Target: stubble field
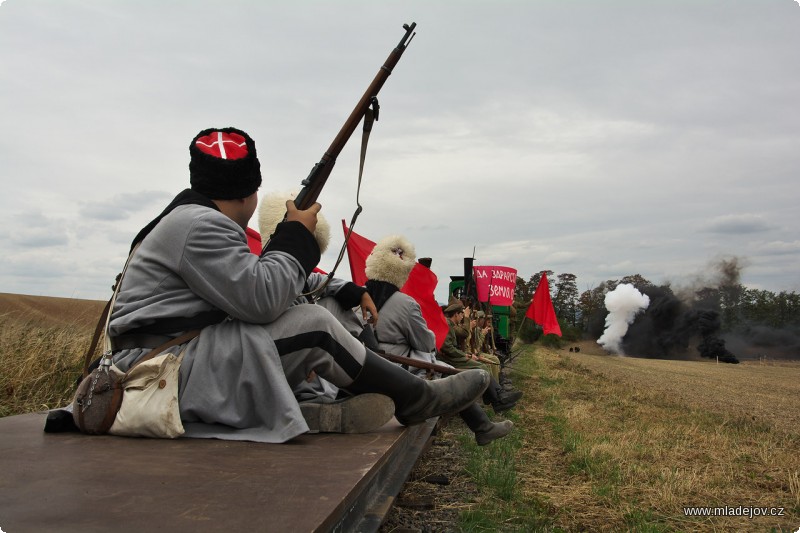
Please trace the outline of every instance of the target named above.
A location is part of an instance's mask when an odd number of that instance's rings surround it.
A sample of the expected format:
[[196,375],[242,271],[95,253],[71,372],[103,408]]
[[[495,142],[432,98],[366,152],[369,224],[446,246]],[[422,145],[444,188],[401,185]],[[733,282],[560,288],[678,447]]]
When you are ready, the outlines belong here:
[[0,293],[0,416],[5,416],[57,407],[70,401],[74,392],[74,384],[82,369],[82,358],[90,342],[92,333],[105,302]]
[[[517,365],[529,374],[527,402],[519,414],[526,433],[526,444],[517,457],[522,465],[518,485],[523,497],[541,504],[552,530],[581,531],[798,531],[800,520],[800,363],[727,365],[713,362],[652,360],[607,355],[594,343],[584,342],[579,353],[538,347]],[[704,517],[688,516],[698,512],[718,515]],[[742,514],[768,514],[750,518]]]

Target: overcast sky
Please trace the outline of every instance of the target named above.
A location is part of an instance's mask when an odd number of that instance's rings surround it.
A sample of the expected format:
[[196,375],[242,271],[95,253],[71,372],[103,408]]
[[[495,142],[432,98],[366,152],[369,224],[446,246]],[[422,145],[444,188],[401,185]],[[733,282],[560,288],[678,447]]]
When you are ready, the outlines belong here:
[[[306,2],[216,1],[5,0],[0,4],[0,172],[0,292],[106,299],[135,233],[188,184],[188,142],[202,128],[236,126],[255,138],[264,178],[261,192],[296,189],[324,152],[410,21],[418,23],[417,34],[380,94],[381,114],[370,138],[357,232],[373,240],[398,232],[415,244],[418,257],[430,256],[440,281],[437,296],[442,302],[450,275],[462,273],[462,259],[475,253],[475,264],[513,266],[524,279],[543,269],[576,274],[581,292],[605,280],[638,273],[654,282],[680,282],[703,273],[714,260],[732,256],[743,260],[742,283],[755,289],[800,291],[800,105],[800,6],[795,0],[375,1]],[[319,265],[329,271],[343,239],[340,221],[354,212],[360,138],[355,134],[343,151],[319,201],[333,228],[332,246]],[[349,280],[347,261],[337,272]]]

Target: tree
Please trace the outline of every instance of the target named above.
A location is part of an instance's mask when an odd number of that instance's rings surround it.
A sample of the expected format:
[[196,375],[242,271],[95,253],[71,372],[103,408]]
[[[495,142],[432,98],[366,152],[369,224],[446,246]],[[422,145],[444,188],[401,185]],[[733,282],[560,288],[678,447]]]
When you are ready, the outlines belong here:
[[532,275],[529,281],[533,288],[533,293],[537,289],[542,277],[543,272],[547,275],[548,279],[551,296],[552,298],[553,286],[552,280],[554,272],[551,270],[545,270],[543,271],[539,271]]
[[573,274],[569,273],[558,274],[555,284],[555,293],[553,297],[553,305],[557,317],[572,326],[576,326],[577,318],[577,303],[579,295],[576,281],[577,277]]
[[534,293],[535,287],[531,286],[530,282],[526,280],[520,276],[517,276],[516,283],[515,294],[514,296],[515,302],[518,302],[522,305],[531,301]]
[[654,286],[655,285],[639,274],[624,276],[619,282],[619,284],[629,284],[634,286],[638,291],[642,292],[645,288]]
[[[538,271],[530,277],[528,281],[526,281],[520,276],[517,277],[515,292],[515,305],[519,308],[526,307],[531,303],[532,299],[541,279],[542,271]],[[546,271],[549,280],[552,277],[553,271],[547,270]],[[553,287],[552,282],[550,282],[550,289],[552,295]]]
[[605,295],[616,288],[619,283],[617,280],[608,280],[600,283],[597,287],[588,289],[579,295],[577,304],[580,321],[580,326],[594,338],[598,338],[603,332],[605,324],[605,319],[608,313],[605,307]]

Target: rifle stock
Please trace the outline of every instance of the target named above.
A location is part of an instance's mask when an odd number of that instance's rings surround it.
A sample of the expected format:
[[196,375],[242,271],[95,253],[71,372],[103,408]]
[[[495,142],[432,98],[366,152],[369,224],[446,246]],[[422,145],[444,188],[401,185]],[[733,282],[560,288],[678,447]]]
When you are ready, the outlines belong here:
[[400,364],[433,371],[443,374],[448,375],[456,374],[462,371],[459,369],[417,360],[404,356],[400,356],[378,351],[375,353],[389,361]]
[[298,209],[302,210],[307,209],[316,202],[331,172],[337,157],[372,104],[377,108],[377,95],[413,37],[416,23],[402,25],[406,32],[397,46],[393,49],[373,80],[353,110],[343,126],[319,162],[315,164],[307,178],[301,182],[303,187],[294,201]]

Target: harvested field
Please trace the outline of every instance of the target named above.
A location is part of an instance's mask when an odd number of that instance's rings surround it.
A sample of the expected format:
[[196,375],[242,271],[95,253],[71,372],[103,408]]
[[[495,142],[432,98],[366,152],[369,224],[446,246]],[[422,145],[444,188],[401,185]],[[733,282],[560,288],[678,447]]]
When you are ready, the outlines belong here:
[[0,293],[0,316],[5,316],[19,322],[24,322],[34,326],[47,327],[67,326],[86,327],[94,328],[106,303],[101,301],[41,296],[34,296],[4,293]]
[[[589,344],[576,353],[539,347],[523,363],[537,380],[529,385],[521,417],[528,439],[519,482],[522,493],[547,505],[553,527],[569,531],[796,531],[800,525],[800,427],[797,423],[800,410],[800,364],[765,365],[753,364],[728,365],[709,362],[652,360],[593,354]],[[728,516],[693,517],[686,514],[685,508],[695,506]],[[735,516],[741,512],[773,513],[777,516]]]
[[21,295],[0,293],[0,417],[62,406],[71,400],[75,386],[75,381],[81,373],[84,354],[89,345],[92,333],[105,304],[98,301]]
[[565,354],[579,364],[614,381],[661,396],[666,401],[672,401],[693,408],[703,409],[731,419],[745,419],[772,427],[777,430],[789,433],[796,432],[800,426],[800,410],[798,403],[800,396],[800,361],[780,361],[763,363],[749,361],[736,365],[704,360],[693,361],[648,359],[613,355],[592,355],[602,353],[602,349],[594,351],[588,343],[582,343],[582,352]]

